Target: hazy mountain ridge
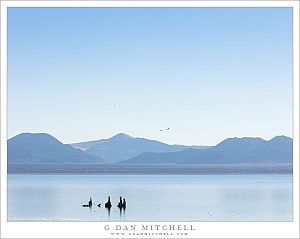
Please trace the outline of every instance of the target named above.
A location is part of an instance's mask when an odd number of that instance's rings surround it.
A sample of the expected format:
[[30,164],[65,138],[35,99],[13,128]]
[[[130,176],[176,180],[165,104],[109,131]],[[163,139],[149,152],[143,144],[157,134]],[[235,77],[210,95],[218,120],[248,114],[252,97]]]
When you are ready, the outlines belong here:
[[229,138],[225,140],[213,147],[206,149],[198,150],[200,149],[187,149],[179,152],[157,153],[143,153],[134,158],[121,162],[125,164],[246,164],[251,163],[260,164],[267,163],[274,164],[283,163],[292,164],[293,156],[293,142],[291,138],[284,136],[277,136],[268,141],[260,138],[251,138],[247,137],[243,138]]
[[8,163],[106,163],[103,159],[99,157],[89,155],[81,151],[61,142],[52,136],[48,134],[42,133],[33,134],[29,133],[22,133],[8,140]]
[[108,139],[104,139],[93,141],[84,142],[71,144],[72,147],[83,149],[85,153],[103,158],[108,162],[113,163],[123,161],[137,156],[145,152],[153,152],[157,153],[170,152],[174,152],[179,151],[190,148],[208,148],[205,146],[195,146],[175,145],[171,145],[154,140],[130,136],[123,133],[120,133]]
[[[135,138],[125,134],[118,134],[108,139],[78,143],[70,145],[64,144],[49,134],[45,134],[41,133],[37,134],[23,133],[8,140],[8,163],[55,163],[59,164],[66,163],[113,163],[118,162],[122,164],[292,164],[293,154],[293,140],[285,136],[277,136],[268,141],[260,138],[252,138],[248,137],[240,138],[229,138],[212,147],[198,146],[170,145],[158,141],[141,138]],[[89,147],[84,151],[72,147]],[[93,153],[105,157],[94,156]]]

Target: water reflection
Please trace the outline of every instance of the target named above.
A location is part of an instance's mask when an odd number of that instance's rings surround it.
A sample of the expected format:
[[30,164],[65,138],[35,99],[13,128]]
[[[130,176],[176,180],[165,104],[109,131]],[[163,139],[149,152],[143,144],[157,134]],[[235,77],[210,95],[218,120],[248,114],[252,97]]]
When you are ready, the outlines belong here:
[[[292,221],[293,206],[292,201],[292,175],[220,175],[180,176],[164,175],[146,176],[128,175],[124,176],[82,175],[49,175],[45,176],[35,175],[8,175],[8,221],[20,220],[29,221],[45,220],[58,221],[104,221],[108,220],[117,221],[128,221],[132,220],[141,221],[165,221],[169,220],[178,221],[186,220],[194,221]],[[131,206],[125,215],[127,203],[123,196],[125,194]],[[116,207],[122,194],[122,208]],[[94,199],[90,208],[88,199]],[[99,202],[104,203],[98,208]]]
[[110,219],[110,216],[111,208],[107,208],[108,215],[108,219]]
[[119,207],[119,218],[122,219],[122,217],[125,217],[126,207],[125,208],[123,207]]

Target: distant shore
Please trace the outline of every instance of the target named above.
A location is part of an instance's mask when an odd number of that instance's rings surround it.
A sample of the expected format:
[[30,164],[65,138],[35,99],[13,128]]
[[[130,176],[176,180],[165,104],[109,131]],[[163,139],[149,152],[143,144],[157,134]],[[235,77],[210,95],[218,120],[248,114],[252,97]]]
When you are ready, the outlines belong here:
[[231,174],[293,174],[293,166],[290,164],[224,164],[215,164],[211,165],[203,164],[169,165],[131,165],[109,164],[8,164],[8,174],[88,174],[111,175],[120,175],[124,174],[140,175],[190,175]]

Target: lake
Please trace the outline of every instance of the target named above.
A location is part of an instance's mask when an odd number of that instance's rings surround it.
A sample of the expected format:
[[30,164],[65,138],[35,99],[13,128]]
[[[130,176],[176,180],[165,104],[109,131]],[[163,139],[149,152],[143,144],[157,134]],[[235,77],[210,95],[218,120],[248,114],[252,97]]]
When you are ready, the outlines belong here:
[[[8,221],[15,221],[292,221],[293,216],[292,179],[292,174],[271,174],[233,175],[95,175],[71,174],[65,175],[13,174],[8,174]],[[120,196],[125,197],[127,202],[127,210],[119,210],[116,206]],[[113,206],[109,212],[104,206],[108,196],[111,196]],[[94,204],[91,209],[80,205],[88,203],[90,196]],[[96,206],[101,203],[101,207]]]

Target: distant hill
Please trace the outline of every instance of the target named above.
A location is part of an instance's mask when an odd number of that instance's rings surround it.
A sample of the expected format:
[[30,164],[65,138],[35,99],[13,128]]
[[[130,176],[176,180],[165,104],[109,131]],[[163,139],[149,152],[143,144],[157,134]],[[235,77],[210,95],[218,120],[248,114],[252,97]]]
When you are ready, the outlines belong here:
[[121,162],[124,164],[292,164],[293,156],[293,142],[291,138],[284,136],[278,136],[268,141],[260,138],[228,138],[217,145],[213,147],[205,149],[186,149],[178,152],[156,153],[143,153],[131,159]]
[[99,157],[93,156],[85,153],[68,145],[62,143],[52,136],[48,134],[42,133],[33,134],[29,133],[22,133],[8,140],[8,164],[13,163],[105,163],[105,161]]
[[108,139],[100,139],[102,140],[84,142],[71,144],[72,147],[81,149],[88,154],[97,156],[102,158],[108,162],[113,163],[123,161],[137,156],[145,152],[152,152],[156,153],[167,152],[174,152],[179,151],[190,148],[194,148],[203,149],[209,147],[201,146],[195,146],[175,145],[171,145],[159,142],[160,141],[151,140],[143,138],[135,138],[130,136],[123,133],[120,133]]

